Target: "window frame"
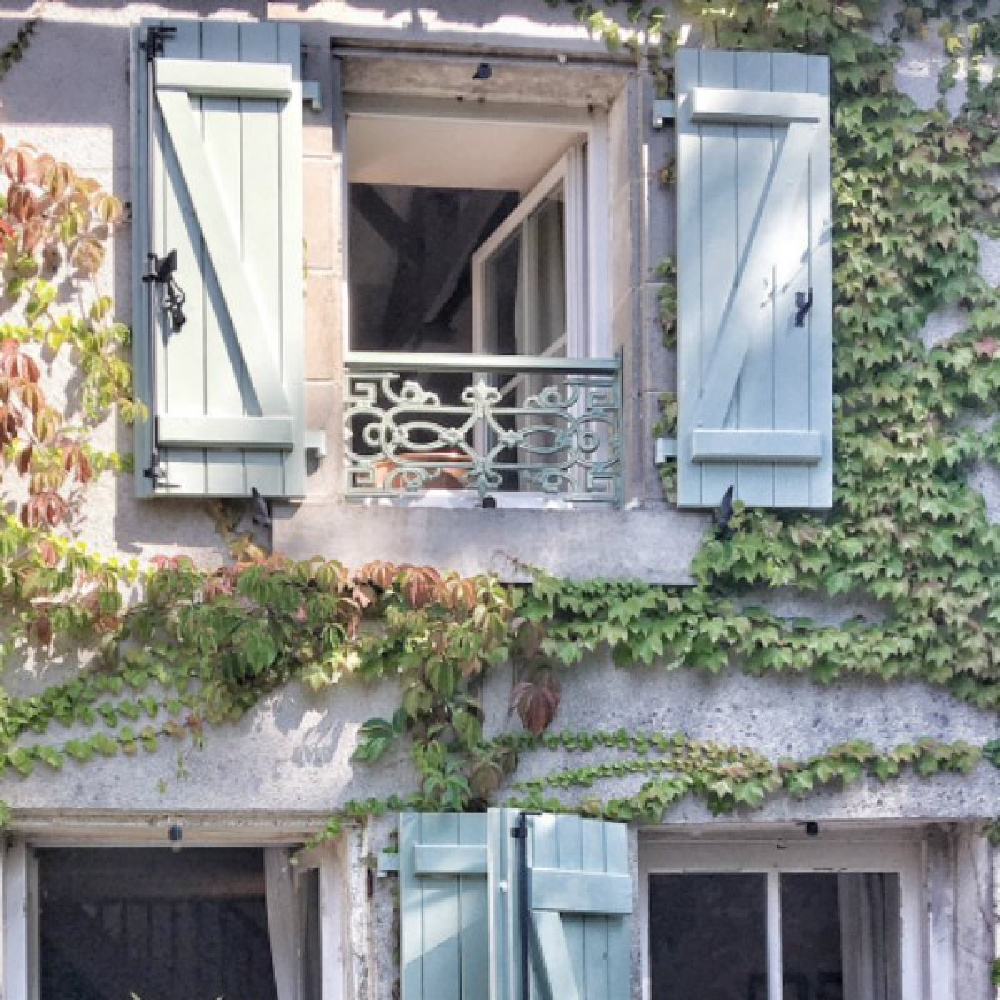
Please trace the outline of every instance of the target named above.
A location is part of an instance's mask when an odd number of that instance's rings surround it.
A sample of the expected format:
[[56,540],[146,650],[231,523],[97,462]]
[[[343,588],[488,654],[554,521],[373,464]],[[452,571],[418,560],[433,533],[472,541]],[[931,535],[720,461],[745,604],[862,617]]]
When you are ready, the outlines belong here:
[[[3,949],[0,964],[0,983],[4,996],[39,1000],[38,873],[35,849],[148,848],[172,849],[164,826],[154,832],[131,830],[71,830],[39,834],[14,834],[0,854],[0,894],[0,937]],[[322,1000],[337,1000],[350,995],[344,935],[350,921],[344,919],[343,891],[347,880],[348,864],[337,844],[326,844],[308,850],[302,847],[309,834],[275,836],[274,828],[234,831],[184,828],[183,848],[245,848],[288,847],[301,871],[317,869],[319,881],[319,936]]]
[[[609,252],[611,227],[610,156],[609,114],[605,109],[568,108],[542,104],[532,105],[492,100],[480,103],[441,99],[343,91],[341,102],[340,150],[343,157],[340,232],[344,252],[342,350],[346,359],[352,354],[349,282],[349,157],[347,120],[352,116],[398,119],[479,123],[518,124],[578,131],[586,136],[586,181],[570,185],[578,190],[566,193],[580,204],[571,213],[579,218],[567,227],[567,294],[580,296],[585,327],[582,332],[567,331],[567,357],[611,357],[611,261]],[[580,276],[581,288],[574,289],[569,286],[574,272]],[[548,173],[559,166],[562,157],[551,164]],[[543,180],[540,176],[528,189],[534,188]],[[582,246],[579,231],[583,227]]]
[[[819,836],[806,838],[801,831],[790,837],[761,836],[750,839],[719,838],[677,839],[639,836],[639,901],[640,967],[643,1000],[652,1000],[649,910],[649,876],[661,873],[755,873],[766,874],[767,952],[766,964],[769,972],[781,967],[780,874],[798,872],[853,873],[875,872],[895,874],[899,877],[900,899],[900,949],[901,995],[908,1000],[920,1000],[924,995],[926,961],[923,926],[923,853],[921,839],[898,832],[876,837],[861,831],[821,831]],[[769,976],[768,1000],[781,1000],[783,984],[780,977]]]

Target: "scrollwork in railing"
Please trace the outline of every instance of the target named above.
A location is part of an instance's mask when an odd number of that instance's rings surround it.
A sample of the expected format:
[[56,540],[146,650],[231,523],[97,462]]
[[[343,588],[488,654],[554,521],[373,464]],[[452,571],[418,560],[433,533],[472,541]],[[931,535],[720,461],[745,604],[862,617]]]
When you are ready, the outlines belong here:
[[348,364],[344,414],[347,493],[368,496],[405,496],[431,489],[465,490],[478,493],[515,492],[537,493],[571,502],[617,502],[619,495],[621,443],[621,394],[618,362],[565,363],[568,370],[560,371],[551,360],[519,359],[521,370],[515,369],[512,359],[475,358],[461,371],[452,356],[438,366],[423,360],[420,373]]

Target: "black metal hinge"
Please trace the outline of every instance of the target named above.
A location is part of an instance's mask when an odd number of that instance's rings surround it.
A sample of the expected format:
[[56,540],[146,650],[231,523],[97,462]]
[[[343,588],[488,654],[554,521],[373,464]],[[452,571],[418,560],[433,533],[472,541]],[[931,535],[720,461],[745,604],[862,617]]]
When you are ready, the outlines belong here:
[[151,464],[143,470],[143,476],[148,479],[152,480],[154,487],[165,485],[166,477],[166,471],[162,463],[158,452],[154,450],[151,456]]
[[144,51],[147,61],[150,62],[156,57],[164,54],[164,45],[165,41],[174,37],[177,31],[176,27],[160,25],[154,25],[147,28],[145,38],[139,44],[140,49]]

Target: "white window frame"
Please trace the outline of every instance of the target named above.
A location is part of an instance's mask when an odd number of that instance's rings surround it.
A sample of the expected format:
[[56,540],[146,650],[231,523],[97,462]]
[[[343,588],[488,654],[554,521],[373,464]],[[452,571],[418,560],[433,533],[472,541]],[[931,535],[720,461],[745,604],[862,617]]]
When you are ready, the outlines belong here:
[[[170,849],[164,827],[155,838],[132,831],[81,831],[36,835],[14,835],[0,854],[0,922],[0,937],[4,946],[0,966],[0,997],[39,1000],[38,873],[35,849],[111,848],[125,850],[138,847]],[[275,838],[274,830],[261,829],[257,837],[245,828],[238,836],[232,831],[190,830],[185,826],[182,848],[244,848],[287,847],[292,850],[300,870],[319,870],[320,947],[322,1000],[344,1000],[353,995],[348,978],[345,957],[348,922],[343,911],[343,900],[348,868],[336,844],[326,844],[308,851],[299,849],[308,835]]]
[[649,925],[649,878],[651,874],[696,872],[705,873],[760,873],[767,876],[767,946],[768,1000],[782,1000],[782,976],[772,974],[781,969],[780,874],[793,872],[868,873],[897,873],[900,887],[900,937],[901,995],[907,1000],[920,1000],[924,995],[925,953],[923,935],[922,844],[918,838],[874,839],[870,836],[822,833],[817,838],[806,838],[801,832],[795,837],[746,840],[700,838],[696,841],[639,837],[639,883],[642,997],[651,1000],[652,994]]
[[[567,296],[579,296],[583,331],[573,330],[571,312],[567,311],[567,357],[611,357],[611,348],[609,137],[608,115],[605,111],[492,102],[476,103],[345,92],[342,99],[345,121],[342,140],[347,141],[346,119],[352,116],[476,123],[521,124],[575,130],[586,136],[586,180],[584,185],[582,170],[569,171],[577,175],[567,177]],[[351,353],[348,283],[350,272],[348,222],[348,172],[345,165],[343,176],[341,228],[345,255],[343,351]],[[510,218],[522,211],[522,201]],[[575,277],[579,287],[571,287]],[[560,168],[557,161],[551,169]]]

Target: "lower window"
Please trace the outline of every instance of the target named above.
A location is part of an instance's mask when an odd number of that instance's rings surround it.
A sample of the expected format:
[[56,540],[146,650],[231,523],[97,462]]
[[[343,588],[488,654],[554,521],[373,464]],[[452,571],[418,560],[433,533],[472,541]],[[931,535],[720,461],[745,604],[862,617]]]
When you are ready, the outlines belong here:
[[216,1000],[320,1000],[318,871],[296,871],[285,848],[186,848],[175,852],[164,848],[36,849],[29,860],[29,881],[37,881],[37,923],[35,933],[37,982],[30,992],[40,1000]]
[[648,925],[645,946],[648,1000],[868,1000],[913,1000],[920,996],[920,946],[915,937],[919,912],[916,844],[827,843],[804,841],[749,844],[656,844],[644,851],[643,880]]

